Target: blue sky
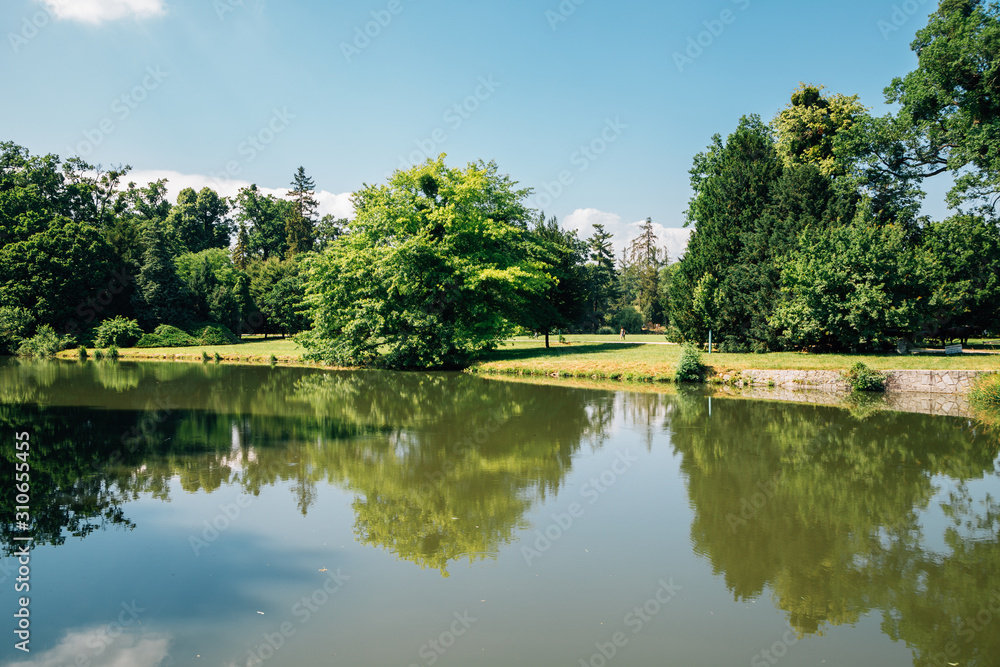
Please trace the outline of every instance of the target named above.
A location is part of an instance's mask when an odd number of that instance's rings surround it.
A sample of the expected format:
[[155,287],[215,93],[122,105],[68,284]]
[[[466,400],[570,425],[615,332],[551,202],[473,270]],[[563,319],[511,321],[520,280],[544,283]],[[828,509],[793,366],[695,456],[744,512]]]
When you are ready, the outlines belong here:
[[[884,113],[882,88],[917,64],[908,44],[936,5],[930,0],[845,0],[835,3],[746,0],[713,0],[706,2],[575,0],[508,0],[501,2],[410,0],[298,1],[252,0],[5,0],[0,9],[4,38],[0,48],[0,139],[14,141],[36,153],[79,154],[95,165],[131,164],[135,181],[168,175],[175,195],[179,187],[209,185],[228,195],[251,181],[265,188],[285,188],[299,164],[315,179],[325,211],[348,214],[350,193],[365,183],[381,183],[394,168],[445,151],[451,165],[491,159],[523,186],[537,190],[532,203],[589,236],[591,222],[605,222],[624,243],[643,219],[652,217],[674,256],[684,245],[683,216],[690,193],[687,170],[714,133],[729,134],[743,114],[756,113],[769,120],[784,106],[800,80],[826,86],[832,92],[860,95],[863,104]],[[944,184],[934,184],[928,212],[940,212]]]

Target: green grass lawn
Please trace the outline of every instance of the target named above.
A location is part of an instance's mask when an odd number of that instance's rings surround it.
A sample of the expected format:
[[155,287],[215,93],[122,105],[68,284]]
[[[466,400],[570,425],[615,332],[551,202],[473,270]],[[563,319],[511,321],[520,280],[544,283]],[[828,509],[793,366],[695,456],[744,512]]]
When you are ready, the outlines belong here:
[[[121,359],[153,359],[202,360],[202,351],[212,357],[217,353],[226,361],[253,362],[268,362],[272,354],[282,363],[299,363],[304,349],[291,339],[269,338],[265,341],[262,337],[246,338],[239,344],[208,346],[149,348],[119,348]],[[66,350],[57,355],[62,358],[77,358],[77,350]],[[90,348],[87,355],[93,357],[94,349]]]
[[[637,342],[647,337],[650,342],[666,342],[661,338],[650,336],[635,336],[623,343],[616,337],[567,336],[568,345],[551,342],[551,349],[545,349],[544,340],[517,339],[490,353],[473,367],[474,372],[525,375],[552,375],[622,379],[665,380],[672,378],[682,349],[675,345],[645,345]],[[1000,370],[1000,355],[984,354],[968,354],[952,357],[925,354],[897,355],[808,354],[792,352],[763,354],[703,354],[702,362],[717,374],[751,369],[772,370],[845,370],[858,361],[881,370],[932,369]],[[581,341],[611,338],[617,342],[572,342],[574,338]]]

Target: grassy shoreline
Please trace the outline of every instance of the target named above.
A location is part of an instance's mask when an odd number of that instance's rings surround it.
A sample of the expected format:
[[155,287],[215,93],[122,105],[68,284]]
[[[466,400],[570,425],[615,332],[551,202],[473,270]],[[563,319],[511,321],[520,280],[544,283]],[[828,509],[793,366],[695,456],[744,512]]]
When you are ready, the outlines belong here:
[[[492,375],[539,376],[654,382],[671,382],[681,353],[681,347],[672,345],[654,345],[631,342],[575,342],[570,338],[568,344],[555,343],[546,351],[543,341],[519,339],[489,353],[469,369],[473,373]],[[1000,371],[1000,354],[966,354],[952,357],[922,354],[813,354],[782,352],[763,354],[703,354],[702,363],[708,367],[708,378],[750,370],[814,370],[845,371],[859,361],[877,370],[973,370]]]
[[[616,336],[568,336],[568,343],[552,342],[549,349],[545,348],[543,339],[515,339],[490,352],[466,370],[472,374],[574,378],[640,382],[672,382],[681,351],[679,346],[667,344],[658,337],[632,337],[623,342]],[[748,370],[823,370],[844,371],[858,361],[878,370],[977,370],[1000,371],[1000,354],[968,354],[952,357],[941,355],[855,354],[813,354],[782,352],[765,354],[703,354],[702,361],[709,369],[708,377],[736,374]],[[256,338],[233,345],[201,346],[166,348],[125,348],[118,350],[122,360],[202,362],[204,352],[213,360],[217,353],[223,363],[270,364],[272,354],[280,365],[330,367],[302,360],[303,348],[291,339],[264,339]],[[60,359],[78,358],[77,350],[66,350],[57,354]],[[89,348],[88,357],[93,359],[94,349]]]

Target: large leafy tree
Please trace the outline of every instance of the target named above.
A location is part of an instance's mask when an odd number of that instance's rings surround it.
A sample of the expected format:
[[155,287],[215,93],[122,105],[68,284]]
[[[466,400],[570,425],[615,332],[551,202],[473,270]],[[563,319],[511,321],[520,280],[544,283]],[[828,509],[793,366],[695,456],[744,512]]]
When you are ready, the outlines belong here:
[[953,205],[972,200],[993,211],[1000,196],[1000,3],[981,0],[942,0],[926,26],[918,32],[911,47],[918,57],[918,68],[904,77],[895,79],[886,90],[887,102],[901,104],[895,125],[902,141],[889,145],[882,158],[883,167],[893,174],[910,177],[927,177],[949,170],[957,176],[956,186],[949,197]]
[[577,237],[576,232],[562,229],[554,216],[546,220],[543,212],[531,230],[530,235],[535,258],[555,281],[548,290],[525,302],[522,313],[517,319],[521,325],[544,334],[546,347],[549,348],[549,336],[551,332],[572,326],[584,314],[586,289],[586,274],[583,266],[587,245]]
[[868,112],[860,103],[857,95],[849,96],[841,94],[823,96],[823,87],[802,83],[793,93],[789,105],[778,114],[772,123],[777,135],[777,149],[787,167],[799,164],[816,164],[823,175],[830,176],[844,173],[844,166],[834,151],[834,142],[837,135],[853,126],[856,121]]
[[928,311],[922,333],[935,338],[965,338],[971,333],[998,330],[1000,323],[1000,229],[994,224],[978,216],[958,215],[943,221],[931,223],[924,228],[919,252],[924,256],[924,281],[932,291],[927,304]]
[[521,189],[493,163],[470,164],[464,169],[446,167],[443,155],[409,170],[395,172],[386,185],[364,187],[353,196],[357,217],[350,223],[347,234],[334,242],[326,252],[309,263],[308,294],[315,329],[303,338],[311,356],[333,362],[403,368],[437,368],[461,366],[478,352],[499,343],[528,297],[544,293],[554,283],[540,262],[531,258],[527,225],[530,215],[524,203],[529,191]]
[[901,225],[879,225],[861,212],[851,225],[803,232],[798,250],[789,256],[782,274],[782,290],[785,297],[772,318],[772,324],[781,329],[786,340],[795,347],[818,346],[824,348],[857,351],[879,349],[891,346],[896,338],[909,336],[919,331],[925,318],[928,288],[924,280],[921,258],[907,238],[906,229]]
[[213,190],[206,187],[197,193],[191,188],[186,188],[179,193],[176,206],[171,210],[165,221],[166,228],[172,234],[180,252],[199,252],[211,248],[228,248],[233,228],[233,223],[229,216],[229,204]]
[[236,221],[241,228],[246,230],[245,253],[247,260],[256,259],[266,260],[271,257],[283,257],[288,249],[285,221],[291,212],[292,202],[264,194],[255,184],[240,189],[233,201]]

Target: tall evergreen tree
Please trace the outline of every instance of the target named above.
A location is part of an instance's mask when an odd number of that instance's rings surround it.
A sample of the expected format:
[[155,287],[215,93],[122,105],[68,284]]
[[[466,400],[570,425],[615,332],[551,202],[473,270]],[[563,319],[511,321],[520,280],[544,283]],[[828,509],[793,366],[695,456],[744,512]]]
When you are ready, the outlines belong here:
[[178,325],[189,321],[191,313],[191,294],[187,287],[177,274],[170,246],[163,231],[155,224],[148,224],[143,231],[143,239],[146,249],[143,256],[143,264],[137,280],[137,289],[133,299],[136,312],[144,328],[148,330],[160,324],[167,323]]
[[313,180],[305,174],[304,168],[300,166],[294,175],[291,189],[288,194],[292,204],[292,210],[286,220],[286,234],[288,246],[287,252],[289,256],[302,252],[307,252],[313,249],[315,241],[315,219],[318,206],[314,196],[315,189]]

